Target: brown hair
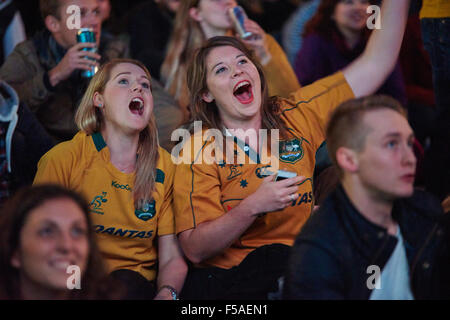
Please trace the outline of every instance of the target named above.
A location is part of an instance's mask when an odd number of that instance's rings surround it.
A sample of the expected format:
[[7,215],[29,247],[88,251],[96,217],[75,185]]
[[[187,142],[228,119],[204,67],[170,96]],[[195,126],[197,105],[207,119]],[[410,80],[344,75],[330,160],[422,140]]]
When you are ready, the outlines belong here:
[[45,20],[46,17],[51,15],[55,17],[59,20],[61,17],[60,13],[60,9],[62,5],[63,0],[40,0],[39,5],[40,7],[40,11],[42,19]]
[[[323,36],[329,37],[333,31],[338,30],[335,22],[332,18],[336,7],[338,3],[343,0],[322,0],[314,16],[309,20],[305,26],[304,31],[302,35],[304,37],[313,33],[317,33]],[[361,31],[367,38],[370,33],[369,29],[365,28],[365,29]],[[368,1],[372,4],[376,1],[373,0]]]
[[[140,132],[138,151],[138,157],[136,163],[136,169],[134,186],[133,191],[134,202],[136,209],[142,208],[145,203],[150,200],[155,189],[156,167],[159,156],[158,134],[154,114],[152,113],[148,126]],[[93,97],[96,92],[103,93],[110,76],[111,71],[116,65],[124,63],[131,63],[144,70],[149,80],[151,78],[150,74],[145,65],[138,61],[129,59],[113,59],[102,66],[92,79],[82,99],[75,116],[75,121],[80,130],[84,131],[88,135],[101,131],[103,124],[103,116],[101,110],[93,105]]]
[[47,202],[56,199],[70,199],[82,210],[88,226],[88,236],[89,250],[88,261],[85,272],[82,276],[81,290],[71,290],[70,298],[75,299],[88,299],[113,298],[114,295],[106,283],[107,273],[92,230],[92,225],[90,219],[90,211],[87,202],[78,194],[73,191],[54,185],[38,185],[40,186],[27,187],[18,191],[15,196],[8,201],[2,211],[0,217],[0,299],[21,299],[19,271],[11,265],[11,259],[15,252],[20,246],[20,235],[30,213]]
[[215,102],[208,103],[203,100],[202,95],[207,89],[207,71],[206,60],[209,54],[214,48],[226,46],[230,46],[239,50],[256,66],[261,80],[262,102],[261,112],[262,114],[262,129],[280,129],[280,137],[286,137],[288,131],[284,122],[280,117],[280,108],[277,97],[269,98],[267,82],[261,65],[248,48],[238,39],[234,37],[222,36],[218,36],[210,39],[198,50],[188,68],[187,77],[187,83],[191,96],[191,108],[193,121],[202,121],[208,128],[222,130],[223,124],[221,119]]
[[171,37],[167,46],[167,55],[161,67],[161,79],[169,93],[175,98],[182,108],[185,108],[188,101],[184,101],[188,95],[186,81],[186,73],[187,65],[196,50],[202,45],[206,38],[198,22],[192,19],[189,12],[191,8],[198,6],[200,0],[183,0],[178,8]]
[[337,165],[336,154],[339,147],[346,147],[359,152],[364,149],[366,138],[371,129],[363,120],[364,115],[368,112],[383,109],[390,109],[397,112],[406,117],[406,112],[399,102],[390,96],[382,95],[374,95],[366,97],[350,100],[341,104],[331,113],[326,130],[326,137],[328,152],[334,164],[340,169]]

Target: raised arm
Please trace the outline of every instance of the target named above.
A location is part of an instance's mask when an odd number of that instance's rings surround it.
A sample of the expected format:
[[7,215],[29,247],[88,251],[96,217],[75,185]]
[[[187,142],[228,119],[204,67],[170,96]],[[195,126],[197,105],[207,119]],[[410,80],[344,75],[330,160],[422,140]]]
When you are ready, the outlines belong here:
[[383,0],[382,8],[380,13],[382,29],[373,31],[363,54],[343,70],[344,75],[354,93],[355,97],[359,97],[372,94],[379,88],[392,71],[397,60],[403,37],[406,24],[410,0]]

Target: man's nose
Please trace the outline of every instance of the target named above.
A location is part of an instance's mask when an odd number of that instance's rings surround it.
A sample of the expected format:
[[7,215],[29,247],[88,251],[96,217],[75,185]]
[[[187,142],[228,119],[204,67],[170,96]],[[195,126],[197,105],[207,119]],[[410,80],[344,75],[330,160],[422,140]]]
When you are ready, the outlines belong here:
[[404,147],[403,158],[403,163],[406,165],[411,165],[415,166],[417,162],[417,160],[416,156],[414,152],[414,141],[411,146],[407,145]]

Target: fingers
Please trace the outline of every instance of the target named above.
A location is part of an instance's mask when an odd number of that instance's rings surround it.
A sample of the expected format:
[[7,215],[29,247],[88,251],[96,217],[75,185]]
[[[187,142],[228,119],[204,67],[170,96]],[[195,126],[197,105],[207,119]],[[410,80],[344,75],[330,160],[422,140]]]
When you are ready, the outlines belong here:
[[254,21],[249,19],[246,19],[244,23],[244,27],[248,30],[247,31],[253,30],[256,33],[265,33],[263,29]]
[[96,43],[90,42],[87,42],[83,43],[78,43],[70,48],[69,51],[78,51],[83,49],[84,48],[96,48]]
[[100,60],[101,58],[102,57],[98,54],[93,52],[88,51],[84,51],[82,50],[75,53],[75,56],[80,57],[89,57],[96,60]]
[[291,205],[296,202],[296,201],[299,197],[299,194],[297,193],[291,193],[289,194],[284,198],[286,203],[286,206]]
[[303,176],[297,176],[292,178],[281,180],[282,181],[277,181],[278,186],[281,187],[288,187],[294,185],[296,185],[304,181],[305,179],[305,177]]
[[73,60],[73,64],[76,65],[80,65],[95,66],[99,66],[98,62],[95,60],[88,59],[84,57],[80,57],[78,58]]
[[263,183],[274,182],[276,176],[277,175],[273,174],[269,176],[267,176],[267,177],[263,179]]

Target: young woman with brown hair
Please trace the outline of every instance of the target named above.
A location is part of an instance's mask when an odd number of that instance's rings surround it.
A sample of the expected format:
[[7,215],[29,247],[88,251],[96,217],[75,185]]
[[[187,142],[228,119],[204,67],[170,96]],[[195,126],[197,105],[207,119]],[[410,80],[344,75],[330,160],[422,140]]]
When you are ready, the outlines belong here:
[[[232,21],[228,14],[228,10],[237,4],[235,0],[187,0],[182,2],[177,12],[174,28],[168,47],[166,58],[161,68],[161,76],[166,88],[177,100],[185,113],[185,119],[188,119],[189,112],[187,108],[189,104],[189,94],[186,82],[186,76],[187,66],[194,53],[206,40],[215,36],[221,36],[225,35],[238,37],[233,29]],[[246,29],[253,33],[252,37],[243,41],[250,49],[254,50],[259,62],[263,65],[269,87],[269,94],[285,97],[299,88],[298,81],[288,61],[284,52],[274,39],[265,33],[258,24],[248,19],[244,22]]]
[[[195,265],[189,272],[182,296],[193,299],[266,299],[269,293],[279,290],[277,280],[284,274],[290,249],[295,238],[310,215],[313,207],[312,182],[316,151],[325,139],[325,127],[329,112],[346,100],[371,94],[380,86],[395,65],[406,23],[409,0],[385,0],[382,9],[384,29],[374,31],[363,54],[343,70],[296,91],[287,99],[269,99],[263,69],[244,44],[232,37],[215,37],[208,40],[195,56],[187,71],[193,118],[203,123],[203,132],[196,133],[185,143],[181,153],[174,184],[174,206],[176,217],[176,232],[185,255]],[[231,144],[236,158],[245,159],[244,163],[229,158],[218,148],[211,148],[218,139],[209,139],[206,134],[211,128],[223,133],[224,139]],[[279,129],[278,146],[267,146],[267,139],[247,134],[263,129],[270,129],[273,137]],[[279,168],[293,172],[298,176],[275,182],[273,175]],[[277,155],[269,165],[259,160],[265,150]],[[202,161],[211,154],[220,161],[211,162]],[[195,139],[200,136],[203,141],[200,145]]]

